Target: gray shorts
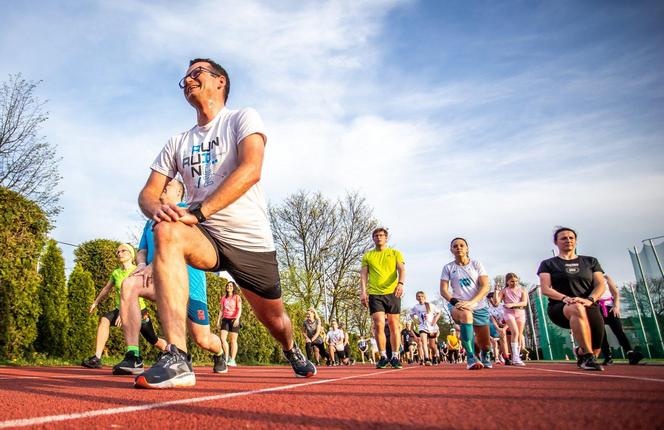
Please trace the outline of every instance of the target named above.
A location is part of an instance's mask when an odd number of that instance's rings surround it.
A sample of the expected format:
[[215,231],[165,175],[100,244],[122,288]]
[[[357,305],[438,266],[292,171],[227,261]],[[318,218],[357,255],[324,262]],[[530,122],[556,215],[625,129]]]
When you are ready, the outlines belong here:
[[280,281],[276,256],[276,251],[260,252],[247,251],[231,246],[215,238],[202,226],[197,224],[199,229],[214,246],[217,256],[217,262],[214,268],[207,271],[216,272],[224,270],[229,272],[240,288],[248,290],[266,299],[279,299],[281,295]]

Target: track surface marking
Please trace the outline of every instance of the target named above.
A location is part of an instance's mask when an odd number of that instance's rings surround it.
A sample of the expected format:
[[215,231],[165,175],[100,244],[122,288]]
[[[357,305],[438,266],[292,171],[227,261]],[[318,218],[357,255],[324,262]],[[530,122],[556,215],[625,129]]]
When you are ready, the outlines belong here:
[[172,390],[137,390],[132,387],[132,377],[111,376],[110,369],[52,368],[0,368],[0,428],[21,427],[56,429],[163,428],[233,428],[269,429],[280,428],[313,429],[377,429],[396,428],[409,430],[521,428],[648,429],[664,427],[660,406],[664,400],[664,366],[638,366],[616,365],[601,373],[577,371],[574,364],[530,363],[524,368],[497,366],[492,370],[467,371],[463,365],[417,366],[406,367],[401,371],[376,369],[370,366],[322,367],[313,379],[298,380],[293,377],[291,369],[284,366],[231,368],[226,375],[213,374],[210,368],[196,368],[197,386]]

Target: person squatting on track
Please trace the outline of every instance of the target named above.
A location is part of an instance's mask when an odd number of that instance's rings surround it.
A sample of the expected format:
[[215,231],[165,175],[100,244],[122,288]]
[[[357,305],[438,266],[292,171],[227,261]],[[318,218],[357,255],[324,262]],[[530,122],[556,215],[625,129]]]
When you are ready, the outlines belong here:
[[537,271],[540,279],[541,292],[549,298],[547,313],[551,321],[558,326],[571,330],[578,346],[577,364],[581,369],[600,371],[605,370],[595,359],[599,353],[604,335],[604,321],[597,303],[605,288],[602,266],[595,257],[576,255],[577,233],[570,228],[560,227],[554,232],[553,240],[559,251],[558,256],[542,261]]
[[[497,337],[498,343],[498,351],[496,356],[501,364],[511,365],[511,361],[509,356],[509,352],[507,336],[507,326],[504,317],[504,304],[498,302],[496,293],[495,291],[488,293],[487,298],[490,306],[488,308],[490,316],[491,328],[491,336],[495,338],[494,333]],[[496,284],[496,290],[499,291],[499,286]]]
[[[254,310],[257,318],[280,344],[297,377],[308,377],[316,374],[316,367],[306,359],[294,342],[292,325],[283,305],[275,248],[267,213],[266,201],[260,182],[266,139],[263,121],[254,109],[229,110],[226,106],[231,81],[225,69],[210,59],[193,59],[179,85],[188,103],[197,111],[196,125],[189,130],[174,136],[168,141],[151,166],[151,173],[139,196],[139,205],[144,214],[156,222],[154,229],[156,251],[153,263],[153,272],[159,319],[169,346],[158,362],[136,379],[136,387],[165,388],[195,385],[195,378],[186,342],[187,264],[199,269],[214,272],[227,270],[243,290],[245,297]],[[159,197],[168,180],[181,174],[187,192],[189,208],[160,204]]]
[[[143,372],[143,367],[138,344],[138,333],[140,322],[140,311],[138,305],[138,298],[155,301],[155,291],[152,277],[153,271],[152,264],[155,250],[153,233],[154,221],[148,220],[144,227],[137,255],[137,269],[122,282],[120,314],[123,321],[123,332],[127,347],[127,352],[123,361],[114,367],[114,374],[139,374]],[[187,306],[187,317],[189,330],[194,340],[198,346],[212,353],[213,363],[213,373],[224,373],[228,370],[223,359],[220,339],[210,329],[205,275],[203,271],[187,266],[187,282],[189,295]],[[160,198],[163,204],[180,203],[184,196],[184,186],[178,179],[171,179],[164,189]]]
[[[368,307],[375,329],[375,334],[380,354],[380,358],[376,365],[377,368],[385,368],[388,364],[395,368],[402,368],[399,357],[400,343],[400,336],[399,327],[400,323],[401,299],[404,291],[405,273],[405,267],[403,257],[398,250],[387,247],[388,234],[387,229],[381,227],[372,231],[372,239],[376,248],[364,254],[361,265],[360,288],[360,299],[363,306]],[[387,358],[385,328],[386,317],[389,328],[392,355]]]
[[458,363],[460,359],[460,351],[461,345],[459,340],[456,334],[456,328],[452,327],[449,333],[446,337],[446,342],[448,354],[448,362],[452,364]]
[[[467,355],[467,369],[472,370],[492,367],[489,322],[488,304],[486,299],[490,286],[488,275],[480,261],[470,259],[468,252],[468,245],[466,240],[462,238],[456,238],[451,241],[450,249],[455,259],[443,267],[440,280],[440,293],[443,298],[448,301],[451,314],[454,321],[460,325],[462,343]],[[475,336],[477,336],[477,342],[482,350],[478,359],[475,354]],[[448,290],[451,284],[452,291]]]
[[512,354],[511,361],[512,365],[519,366],[526,366],[521,359],[521,351],[524,347],[523,334],[526,322],[526,312],[525,310],[528,305],[528,294],[527,290],[519,285],[519,279],[517,275],[513,273],[507,273],[505,277],[506,286],[498,294],[497,300],[504,303],[503,315],[505,322],[509,328],[511,335],[511,348]]
[[[626,356],[630,365],[636,365],[644,358],[643,354],[638,351],[634,351],[629,340],[624,332],[620,318],[620,295],[617,286],[611,277],[605,274],[605,279],[608,287],[600,297],[598,302],[605,325],[609,326],[616,337]],[[613,359],[608,341],[608,337],[605,332],[601,348],[604,359],[603,364],[608,365],[613,364]]]
[[321,357],[327,361],[330,360],[324,344],[323,335],[323,329],[321,320],[314,307],[310,307],[307,312],[305,320],[303,321],[302,330],[305,340],[305,349],[308,360],[313,361],[318,365],[320,364]]
[[411,317],[416,319],[418,323],[418,330],[420,341],[420,356],[424,357],[425,366],[431,366],[433,358],[437,357],[437,350],[436,339],[438,331],[438,327],[437,323],[441,313],[439,309],[433,304],[426,301],[426,294],[422,291],[416,292],[416,299],[418,303],[413,306],[410,313]]
[[416,337],[417,337],[413,330],[413,322],[409,319],[401,332],[401,339],[403,352],[402,362],[404,361],[409,364],[413,364],[414,360],[414,352],[417,347]]
[[336,320],[332,320],[331,327],[326,336],[329,349],[329,364],[332,365],[348,364],[345,350],[345,333],[339,326]]
[[367,355],[369,354],[368,348],[369,350],[369,339],[367,338],[360,338],[357,343],[361,358],[362,362],[362,364],[365,364],[366,360],[364,359],[368,359],[368,360],[371,364],[372,362],[371,358]]
[[241,326],[240,322],[242,313],[242,300],[240,296],[235,282],[229,281],[225,287],[225,293],[220,300],[220,311],[216,326],[221,329],[221,342],[224,354],[227,359],[227,365],[233,367],[237,367],[236,359],[238,348],[238,337]]
[[[134,264],[135,252],[133,246],[126,244],[120,244],[116,251],[116,259],[121,266],[113,271],[108,282],[95,298],[89,310],[91,314],[101,301],[115,288],[115,298],[116,308],[101,317],[97,330],[95,355],[83,360],[82,365],[89,368],[102,368],[102,362],[101,357],[109,336],[110,326],[122,327],[124,319],[120,315],[122,282],[137,268]],[[138,340],[138,331],[151,344],[161,350],[166,349],[166,340],[158,338],[155,332],[143,299],[135,299],[139,309],[139,314],[136,332],[136,336]],[[144,367],[141,360],[140,368]],[[135,354],[138,355],[138,349]]]

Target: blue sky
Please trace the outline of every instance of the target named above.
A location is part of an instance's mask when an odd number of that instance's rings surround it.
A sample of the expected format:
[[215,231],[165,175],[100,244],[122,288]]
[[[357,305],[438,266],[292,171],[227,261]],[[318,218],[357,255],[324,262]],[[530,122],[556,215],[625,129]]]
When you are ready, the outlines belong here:
[[4,8],[0,20],[0,78],[19,71],[29,80],[43,80],[37,95],[47,100],[50,118],[43,132],[62,157],[63,211],[52,234],[58,240],[74,243],[101,237],[128,241],[142,223],[135,201],[154,157],[169,137],[192,126],[196,117],[176,86],[191,57],[210,56],[225,66],[231,75],[230,108],[255,107],[267,125],[268,143],[262,184],[274,204],[298,189],[319,190],[332,199],[354,189],[364,195],[382,223],[390,227],[392,244],[405,254],[411,291],[422,289],[435,297],[441,267],[451,259],[447,246],[454,235],[468,237],[472,255],[483,262],[492,276],[512,271],[533,283],[538,262],[552,254],[551,234],[555,225],[569,225],[579,230],[579,252],[598,257],[606,271],[622,282],[634,280],[627,249],[645,238],[664,234],[663,206],[664,196],[664,6],[657,2],[483,2],[407,1],[287,2],[221,1],[149,2],[123,1],[16,2]]

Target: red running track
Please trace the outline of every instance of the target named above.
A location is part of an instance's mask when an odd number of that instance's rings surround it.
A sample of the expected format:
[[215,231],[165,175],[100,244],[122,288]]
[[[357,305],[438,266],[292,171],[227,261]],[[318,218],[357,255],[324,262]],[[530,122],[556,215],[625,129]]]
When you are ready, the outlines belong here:
[[586,372],[578,370],[573,364],[529,364],[526,368],[507,367],[470,371],[459,365],[443,365],[431,367],[409,366],[399,370],[378,370],[368,365],[346,367],[320,368],[315,378],[296,379],[288,367],[237,367],[222,375],[212,374],[210,368],[197,368],[197,386],[188,388],[169,390],[140,390],[132,388],[132,377],[111,376],[109,368],[94,370],[70,367],[18,368],[0,367],[0,428],[44,428],[75,429],[144,428],[148,429],[263,428],[387,429],[394,428],[419,430],[449,428],[473,429],[556,428],[639,429],[664,428],[664,366],[638,366],[614,365],[605,372]]

